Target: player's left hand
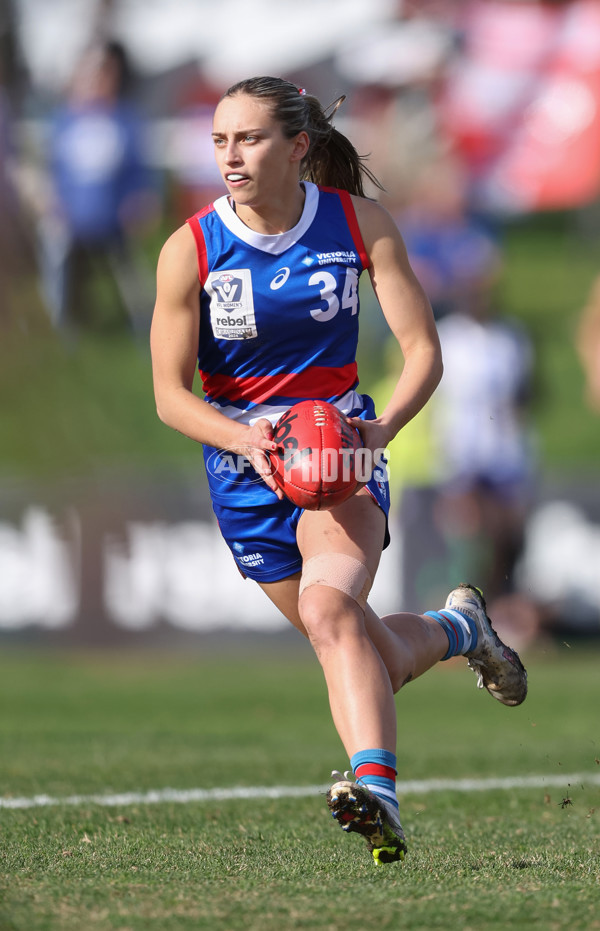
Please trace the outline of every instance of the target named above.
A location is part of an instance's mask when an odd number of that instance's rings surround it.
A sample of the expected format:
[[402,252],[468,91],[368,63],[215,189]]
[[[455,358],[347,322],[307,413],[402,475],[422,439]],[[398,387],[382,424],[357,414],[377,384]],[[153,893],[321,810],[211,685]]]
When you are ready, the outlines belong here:
[[363,447],[369,449],[372,454],[371,469],[375,469],[385,454],[388,438],[387,429],[376,420],[366,420],[356,417],[350,417],[348,420],[350,424],[358,430],[362,440]]

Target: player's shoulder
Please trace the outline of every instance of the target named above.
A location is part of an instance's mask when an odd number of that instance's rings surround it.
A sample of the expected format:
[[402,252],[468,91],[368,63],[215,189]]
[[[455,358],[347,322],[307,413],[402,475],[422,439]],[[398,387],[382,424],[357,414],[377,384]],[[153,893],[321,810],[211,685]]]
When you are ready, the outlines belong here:
[[396,226],[395,222],[387,209],[377,201],[367,197],[352,194],[351,199],[358,219],[367,222],[375,224],[386,225],[390,224]]
[[194,237],[188,223],[184,223],[173,232],[169,236],[163,245],[160,254],[161,258],[170,262],[191,255],[195,255],[195,249],[196,249]]
[[400,235],[396,222],[388,210],[380,203],[369,198],[356,195],[351,195],[353,205],[360,230],[367,249],[379,240],[388,238],[399,239]]
[[197,255],[195,239],[188,224],[184,223],[168,237],[161,249],[158,262],[158,275],[177,275],[187,277],[197,276]]

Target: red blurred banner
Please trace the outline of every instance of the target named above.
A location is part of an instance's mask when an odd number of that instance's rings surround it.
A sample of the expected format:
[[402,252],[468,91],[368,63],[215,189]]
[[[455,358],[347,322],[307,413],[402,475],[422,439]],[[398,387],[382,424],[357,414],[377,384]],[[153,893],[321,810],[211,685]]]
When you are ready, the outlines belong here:
[[466,5],[463,19],[464,49],[448,77],[439,99],[441,125],[445,135],[465,160],[473,176],[477,195],[486,207],[522,211],[575,207],[591,201],[600,191],[600,3],[596,0],[576,0],[566,3],[514,3],[489,1]]

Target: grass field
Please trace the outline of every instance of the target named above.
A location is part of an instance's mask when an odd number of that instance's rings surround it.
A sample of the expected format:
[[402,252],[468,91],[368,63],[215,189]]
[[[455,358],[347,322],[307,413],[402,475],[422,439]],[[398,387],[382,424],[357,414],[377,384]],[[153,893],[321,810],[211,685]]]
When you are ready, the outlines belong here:
[[[475,689],[475,679],[462,660],[443,664],[398,696],[401,809],[410,847],[405,863],[376,868],[359,838],[343,835],[328,815],[322,795],[331,769],[348,766],[330,721],[320,670],[302,641],[292,648],[251,647],[244,656],[228,647],[185,655],[5,652],[0,660],[0,931],[185,931],[202,928],[212,931],[358,931],[362,929],[600,929],[600,736],[598,728],[598,651],[579,651],[562,643],[528,657],[531,693],[523,706],[509,710]],[[201,797],[143,795],[154,790],[240,790],[249,791]],[[514,779],[499,789],[485,780]],[[475,780],[469,792],[455,781]],[[32,803],[42,793],[54,804]]]

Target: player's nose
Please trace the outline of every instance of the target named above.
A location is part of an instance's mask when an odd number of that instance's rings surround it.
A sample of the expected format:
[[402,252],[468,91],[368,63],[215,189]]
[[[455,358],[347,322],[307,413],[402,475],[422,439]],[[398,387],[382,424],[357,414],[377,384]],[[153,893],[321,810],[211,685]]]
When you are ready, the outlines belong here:
[[227,144],[225,152],[225,162],[229,165],[239,165],[242,160],[240,150],[237,142],[232,141]]

